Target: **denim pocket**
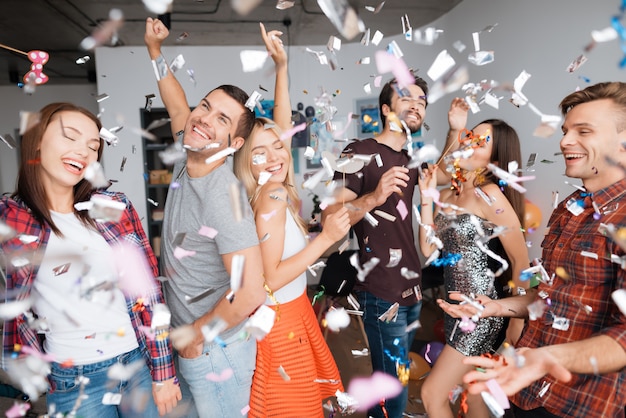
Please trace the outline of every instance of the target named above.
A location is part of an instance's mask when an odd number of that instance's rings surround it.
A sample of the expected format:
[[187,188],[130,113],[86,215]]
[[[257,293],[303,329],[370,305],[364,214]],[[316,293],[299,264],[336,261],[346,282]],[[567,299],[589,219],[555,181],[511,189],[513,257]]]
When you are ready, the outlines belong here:
[[61,393],[70,392],[76,389],[79,385],[77,380],[77,376],[63,376],[55,374],[53,370],[49,375],[50,388],[48,393],[55,393],[53,392]]

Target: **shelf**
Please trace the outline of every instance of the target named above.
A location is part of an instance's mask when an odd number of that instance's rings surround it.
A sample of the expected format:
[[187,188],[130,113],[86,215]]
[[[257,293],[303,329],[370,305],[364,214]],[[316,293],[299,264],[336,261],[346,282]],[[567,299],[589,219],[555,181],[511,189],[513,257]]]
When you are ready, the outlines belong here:
[[148,183],[147,186],[148,188],[153,189],[158,189],[169,188],[170,184],[169,183],[159,184],[152,184]]

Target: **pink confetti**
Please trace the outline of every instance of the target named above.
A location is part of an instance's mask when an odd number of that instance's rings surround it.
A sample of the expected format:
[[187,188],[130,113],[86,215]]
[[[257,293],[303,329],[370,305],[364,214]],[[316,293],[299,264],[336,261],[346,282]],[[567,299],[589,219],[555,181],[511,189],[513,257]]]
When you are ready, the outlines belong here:
[[25,354],[34,356],[48,362],[52,362],[56,361],[54,355],[46,354],[40,352],[26,345],[22,345],[20,351]]
[[138,328],[141,333],[143,333],[148,340],[153,341],[156,337],[156,333],[150,328],[152,327],[144,326],[139,326]]
[[307,122],[294,126],[293,128],[283,132],[282,133],[279,140],[283,141],[291,137],[297,133],[306,129],[306,123]]
[[402,220],[404,220],[408,214],[408,210],[404,201],[400,200],[396,206],[396,208],[401,217]]
[[149,266],[145,255],[138,247],[131,243],[123,241],[112,247],[113,253],[113,260],[118,273],[118,286],[125,294],[138,297],[152,293],[152,289],[156,286],[151,268]]
[[435,202],[435,203],[439,204],[440,193],[437,189],[433,188],[429,188],[421,192],[424,197],[432,197]]
[[250,410],[250,406],[248,405],[247,405],[241,409],[241,412],[240,410],[242,416],[246,416]]
[[267,221],[273,217],[276,213],[276,210],[272,210],[272,211],[266,214],[261,214],[260,216],[266,221]]
[[31,405],[27,403],[21,403],[15,402],[12,407],[5,412],[6,417],[9,418],[15,418],[22,417],[26,416],[27,411],[30,409]]
[[197,252],[193,251],[186,250],[180,247],[176,247],[174,251],[174,257],[178,259],[180,259],[186,257],[195,255],[196,253]]
[[358,404],[358,410],[363,411],[379,403],[382,398],[393,398],[402,392],[402,385],[396,377],[380,372],[374,372],[370,378],[355,378],[351,380],[348,390],[349,395],[353,397]]
[[375,55],[378,72],[382,74],[392,72],[397,81],[399,87],[402,88],[409,86],[414,83],[415,79],[404,61],[385,51],[379,50]]
[[216,229],[206,226],[202,226],[198,232],[198,234],[205,236],[213,240],[218,233]]
[[221,382],[225,381],[229,379],[233,376],[233,370],[230,368],[226,368],[228,369],[225,369],[219,374],[211,372],[206,375],[206,379],[213,382]]
[[501,387],[495,379],[488,379],[485,383],[489,391],[497,402],[504,409],[510,409],[510,404],[508,400],[507,396]]
[[459,326],[462,332],[467,333],[473,332],[474,331],[476,327],[476,323],[473,321],[468,317],[462,317]]
[[382,80],[382,76],[380,75],[378,76],[376,76],[374,80],[374,86],[378,88],[381,87]]
[[426,351],[425,349],[424,357],[427,362],[432,365],[433,363],[431,359],[430,359],[428,355],[430,351],[431,347],[430,343],[429,342],[426,346]]

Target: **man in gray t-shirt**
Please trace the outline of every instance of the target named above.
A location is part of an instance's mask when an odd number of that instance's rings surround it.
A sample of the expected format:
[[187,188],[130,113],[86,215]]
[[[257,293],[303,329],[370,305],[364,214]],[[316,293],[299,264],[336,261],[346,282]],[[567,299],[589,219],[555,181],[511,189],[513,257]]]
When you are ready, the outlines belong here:
[[[226,161],[228,151],[238,150],[251,131],[255,115],[245,107],[249,95],[235,86],[223,85],[209,92],[191,112],[184,91],[169,69],[161,53],[161,44],[168,35],[168,30],[159,20],[147,19],[145,41],[154,66],[160,93],[171,120],[171,127],[175,138],[183,131],[181,144],[188,151],[186,160],[177,164],[174,170],[174,180],[180,187],[170,189],[167,197],[162,237],[162,272],[168,279],[164,285],[164,293],[172,314],[172,323],[177,329],[187,325],[193,337],[191,343],[178,348],[176,361],[183,399],[196,404],[184,415],[189,416],[197,412],[201,417],[238,416],[248,407],[250,389],[256,358],[256,340],[243,338],[239,330],[245,320],[265,299],[262,259],[255,227],[251,216],[239,218],[230,204],[229,190],[237,181]],[[233,258],[239,254],[245,258],[241,287],[228,299]],[[228,329],[207,343],[201,329],[210,329],[217,320],[225,321]],[[224,379],[224,372],[232,372],[232,376]],[[246,202],[241,202],[244,214]]]

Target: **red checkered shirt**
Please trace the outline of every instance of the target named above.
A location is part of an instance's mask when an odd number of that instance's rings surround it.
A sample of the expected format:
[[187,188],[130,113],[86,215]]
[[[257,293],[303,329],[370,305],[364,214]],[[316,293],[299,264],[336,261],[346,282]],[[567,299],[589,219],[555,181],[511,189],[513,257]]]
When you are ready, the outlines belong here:
[[[626,178],[616,183],[587,197],[581,196],[581,192],[576,192],[566,198],[554,211],[548,224],[549,231],[542,242],[544,265],[549,275],[553,275],[560,266],[569,278],[555,276],[552,286],[541,283],[538,290],[547,292],[551,304],[542,317],[529,322],[517,347],[535,347],[572,342],[600,335],[610,336],[626,350],[626,317],[622,315],[610,296],[613,291],[625,288],[626,271],[620,265],[626,254],[611,238],[597,231],[601,223],[622,227],[626,226]],[[626,378],[626,369],[617,372],[600,375],[589,375],[575,374],[570,382],[562,383],[547,375],[513,397],[513,402],[522,409],[529,410],[541,407],[558,416],[577,417],[623,417],[626,400],[626,391],[623,385]],[[565,207],[570,198],[583,203],[584,210],[576,217]],[[553,328],[555,317],[569,319],[569,329],[565,331]],[[541,391],[548,383],[549,387],[541,397]],[[593,218],[596,210],[600,213],[599,219]],[[580,358],[581,362],[591,360]],[[583,308],[586,304],[591,310]]]
[[[0,219],[17,232],[17,236],[0,244],[0,248],[6,257],[7,302],[27,299],[30,295],[33,283],[39,266],[34,262],[21,267],[14,267],[8,259],[21,254],[27,256],[37,253],[43,253],[47,245],[51,230],[37,221],[22,201],[5,197],[0,198]],[[171,343],[165,334],[153,339],[147,338],[140,330],[142,326],[151,327],[152,305],[164,302],[160,286],[156,280],[152,292],[144,297],[144,309],[133,309],[137,301],[125,296],[129,316],[136,335],[139,346],[151,371],[153,381],[158,382],[176,377],[173,363]],[[107,191],[100,191],[96,193],[126,204],[126,208],[119,222],[96,222],[97,229],[110,245],[122,240],[136,244],[145,254],[153,273],[154,277],[158,276],[157,262],[135,209],[124,194]],[[4,323],[3,366],[8,357],[14,355],[16,344],[31,347],[43,353],[42,344],[35,331],[28,324],[28,316],[32,317],[32,311],[27,311]],[[18,237],[27,235],[37,237],[33,243],[24,243]]]

